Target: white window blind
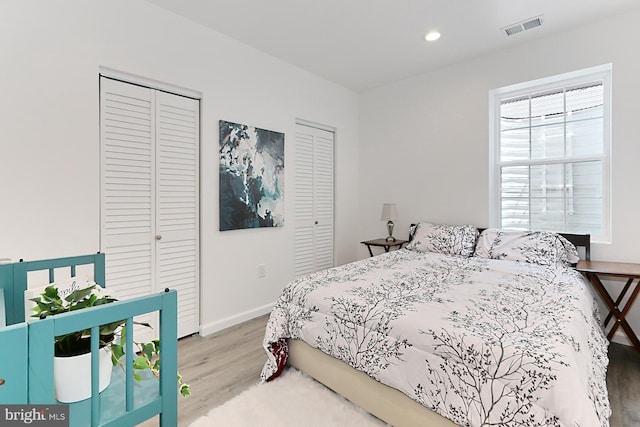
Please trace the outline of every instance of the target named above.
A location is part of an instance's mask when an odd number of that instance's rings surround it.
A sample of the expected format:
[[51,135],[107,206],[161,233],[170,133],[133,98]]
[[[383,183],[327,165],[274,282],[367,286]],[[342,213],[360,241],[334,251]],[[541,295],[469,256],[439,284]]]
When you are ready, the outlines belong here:
[[564,75],[493,91],[493,136],[492,225],[505,229],[522,230],[540,230],[591,234],[594,240],[605,241],[609,239],[609,191],[610,67],[605,70],[600,67],[592,72]]

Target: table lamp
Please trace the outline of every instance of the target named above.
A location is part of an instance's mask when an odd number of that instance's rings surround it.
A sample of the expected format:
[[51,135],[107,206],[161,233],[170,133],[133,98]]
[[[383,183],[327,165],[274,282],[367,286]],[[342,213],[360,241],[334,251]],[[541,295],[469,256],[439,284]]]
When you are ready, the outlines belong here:
[[386,220],[387,222],[388,237],[385,239],[389,242],[393,242],[396,240],[393,236],[393,231],[394,225],[393,220],[397,220],[397,212],[396,205],[392,203],[388,204],[383,204],[383,208],[382,213],[381,220]]

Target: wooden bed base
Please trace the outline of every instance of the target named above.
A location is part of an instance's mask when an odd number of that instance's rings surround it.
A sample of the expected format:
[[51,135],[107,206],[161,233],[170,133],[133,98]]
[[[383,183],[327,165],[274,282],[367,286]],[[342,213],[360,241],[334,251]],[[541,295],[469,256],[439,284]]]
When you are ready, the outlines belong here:
[[395,427],[413,427],[417,426],[452,427],[456,424],[423,406],[399,391],[373,379],[366,374],[356,370],[345,363],[328,355],[300,340],[289,339],[289,349],[288,364],[293,367],[305,373],[368,412],[385,422]]

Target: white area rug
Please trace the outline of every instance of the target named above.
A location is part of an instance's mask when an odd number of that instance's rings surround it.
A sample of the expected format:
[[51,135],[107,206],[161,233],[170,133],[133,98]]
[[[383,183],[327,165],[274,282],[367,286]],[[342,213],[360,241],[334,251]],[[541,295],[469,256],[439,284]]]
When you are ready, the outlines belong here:
[[198,419],[189,427],[208,427],[212,426],[237,427],[326,427],[331,426],[374,427],[387,426],[387,424],[372,416],[306,375],[292,368],[288,368],[279,378],[265,384],[257,384],[220,406],[210,411],[208,415]]

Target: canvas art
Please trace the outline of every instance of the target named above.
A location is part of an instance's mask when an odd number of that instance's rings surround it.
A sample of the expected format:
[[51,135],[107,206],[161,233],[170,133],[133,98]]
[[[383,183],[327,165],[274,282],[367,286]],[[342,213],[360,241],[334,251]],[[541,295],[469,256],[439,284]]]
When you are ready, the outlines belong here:
[[280,227],[284,225],[284,133],[277,132],[226,121],[219,121],[220,141],[219,189],[220,231],[249,228],[268,227]]

